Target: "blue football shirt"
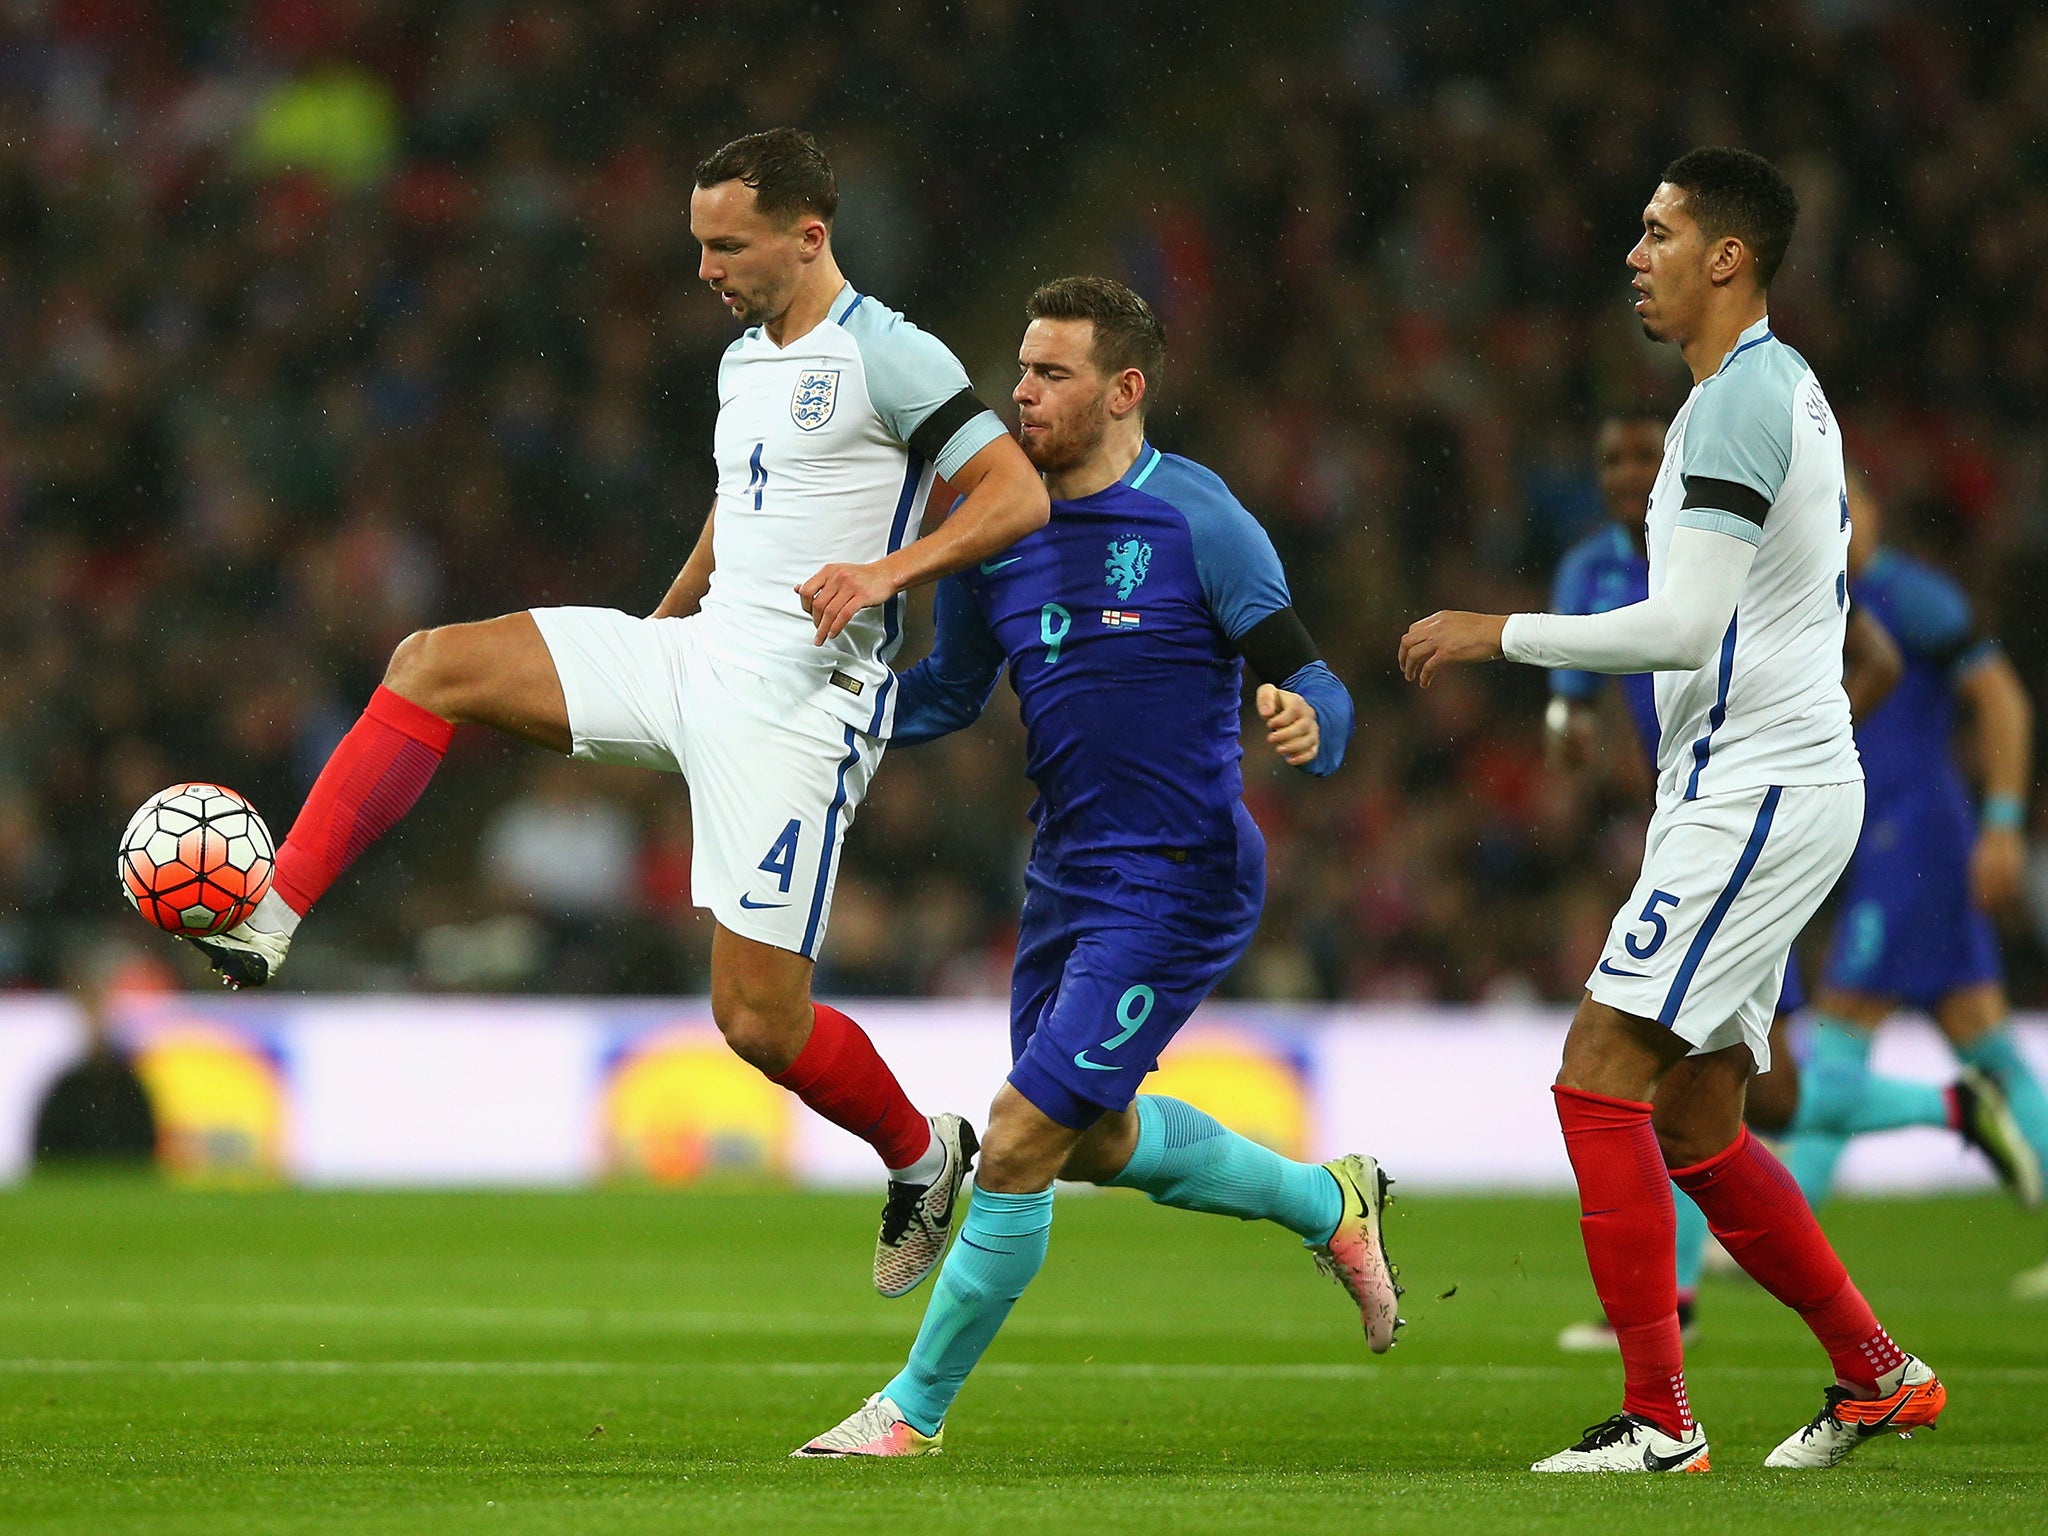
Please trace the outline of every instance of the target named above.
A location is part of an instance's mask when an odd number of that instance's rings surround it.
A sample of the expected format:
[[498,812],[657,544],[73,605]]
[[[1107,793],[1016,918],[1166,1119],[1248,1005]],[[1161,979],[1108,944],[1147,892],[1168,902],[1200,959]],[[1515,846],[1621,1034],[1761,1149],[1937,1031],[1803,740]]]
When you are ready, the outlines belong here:
[[[1263,620],[1292,605],[1281,562],[1263,528],[1211,470],[1145,443],[1123,478],[1091,496],[1052,503],[1051,521],[996,557],[939,583],[934,652],[904,677],[893,739],[899,744],[924,742],[976,719],[1005,666],[1017,692],[1027,736],[1027,774],[1037,789],[1035,858],[1065,863],[1120,862],[1126,857],[1163,854],[1192,870],[1234,868],[1240,799],[1242,663],[1235,643]],[[1333,772],[1352,731],[1350,696],[1318,660],[1281,682],[1317,707],[1324,745],[1312,772]]]

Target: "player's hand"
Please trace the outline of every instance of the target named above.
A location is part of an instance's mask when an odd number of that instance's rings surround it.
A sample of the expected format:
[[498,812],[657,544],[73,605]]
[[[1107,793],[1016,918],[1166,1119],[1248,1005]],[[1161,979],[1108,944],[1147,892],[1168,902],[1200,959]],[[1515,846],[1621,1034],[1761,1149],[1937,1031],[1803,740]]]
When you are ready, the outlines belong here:
[[1988,911],[2017,902],[2021,892],[2026,854],[2025,843],[2019,828],[1987,827],[1980,830],[1972,851],[1970,869],[1972,895],[1976,905]]
[[857,612],[867,607],[876,606],[896,595],[896,584],[880,571],[879,563],[827,565],[795,589],[805,609],[817,625],[813,644],[821,646],[839,635]]
[[1399,665],[1406,679],[1428,688],[1442,667],[1450,663],[1498,659],[1503,655],[1501,639],[1506,616],[1442,610],[1411,625],[1399,644]]
[[1256,708],[1268,727],[1267,741],[1290,766],[1303,767],[1315,760],[1320,748],[1319,719],[1313,706],[1300,695],[1268,683],[1259,685],[1256,695]]

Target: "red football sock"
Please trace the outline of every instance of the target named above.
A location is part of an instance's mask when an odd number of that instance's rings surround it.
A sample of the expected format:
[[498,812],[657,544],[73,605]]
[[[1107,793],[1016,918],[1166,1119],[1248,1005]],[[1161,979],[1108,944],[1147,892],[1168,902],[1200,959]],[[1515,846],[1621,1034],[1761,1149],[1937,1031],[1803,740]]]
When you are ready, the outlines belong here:
[[273,885],[287,905],[302,917],[364,850],[406,814],[422,794],[447,751],[455,729],[451,723],[380,685],[362,715],[329,757],[277,856]]
[[1874,1396],[1879,1377],[1903,1364],[1906,1358],[1878,1322],[1823,1233],[1793,1177],[1746,1128],[1731,1146],[1705,1162],[1672,1173],[1671,1178],[1695,1200],[1727,1252],[1770,1294],[1799,1313],[1827,1351],[1838,1378],[1845,1384]]
[[931,1147],[931,1124],[909,1099],[861,1026],[837,1009],[814,1002],[814,1029],[795,1061],[771,1080],[795,1093],[818,1114],[870,1144],[892,1171],[908,1168],[922,1158]]
[[1694,1427],[1685,1384],[1674,1265],[1675,1215],[1668,1174],[1651,1124],[1651,1104],[1555,1086],[1556,1108],[1580,1194],[1582,1235],[1596,1291],[1616,1335],[1625,1368],[1624,1411],[1648,1420],[1673,1437],[1686,1437]]

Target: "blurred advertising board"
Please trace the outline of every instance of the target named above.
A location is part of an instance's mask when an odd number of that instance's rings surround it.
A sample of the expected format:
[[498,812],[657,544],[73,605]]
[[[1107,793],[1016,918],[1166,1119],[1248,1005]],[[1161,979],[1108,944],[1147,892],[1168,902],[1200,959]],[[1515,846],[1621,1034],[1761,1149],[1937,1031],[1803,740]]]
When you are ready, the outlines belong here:
[[[157,1115],[159,1159],[171,1177],[192,1182],[361,1186],[570,1186],[612,1179],[675,1183],[730,1176],[783,1178],[821,1187],[870,1187],[877,1179],[872,1153],[729,1055],[702,1001],[353,997],[204,998],[179,994],[115,1005],[106,1026],[131,1054]],[[1408,1188],[1567,1189],[1571,1183],[1548,1094],[1568,1013],[1559,1009],[1421,1006],[1280,1007],[1216,1004],[1202,1010],[1167,1052],[1148,1090],[1184,1098],[1286,1153],[1320,1160],[1354,1148],[1376,1154]],[[1007,1016],[1000,1002],[977,1000],[848,1003],[920,1106],[958,1110],[980,1120],[1009,1063]],[[86,1020],[70,999],[28,995],[0,998],[0,1179],[20,1178],[30,1163],[36,1110],[53,1080],[85,1049]],[[1981,1165],[1946,1132],[1916,1129],[1861,1139],[1843,1164],[1847,1188],[1905,1191],[1987,1184]],[[1954,1070],[1944,1044],[1924,1020],[1901,1018],[1880,1034],[1877,1070],[1945,1082]],[[2048,1075],[2048,1017],[2020,1020],[2023,1047]]]

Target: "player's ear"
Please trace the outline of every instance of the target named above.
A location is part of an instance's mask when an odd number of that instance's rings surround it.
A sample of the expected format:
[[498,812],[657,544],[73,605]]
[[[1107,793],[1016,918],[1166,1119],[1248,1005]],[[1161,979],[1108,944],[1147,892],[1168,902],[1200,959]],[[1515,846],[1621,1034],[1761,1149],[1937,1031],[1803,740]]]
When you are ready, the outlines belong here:
[[1731,235],[1714,242],[1710,252],[1708,273],[1710,281],[1719,287],[1730,283],[1742,269],[1750,253],[1741,240]]
[[1147,390],[1147,382],[1143,372],[1135,367],[1122,370],[1111,393],[1110,403],[1113,414],[1120,418],[1138,409],[1144,400]]

